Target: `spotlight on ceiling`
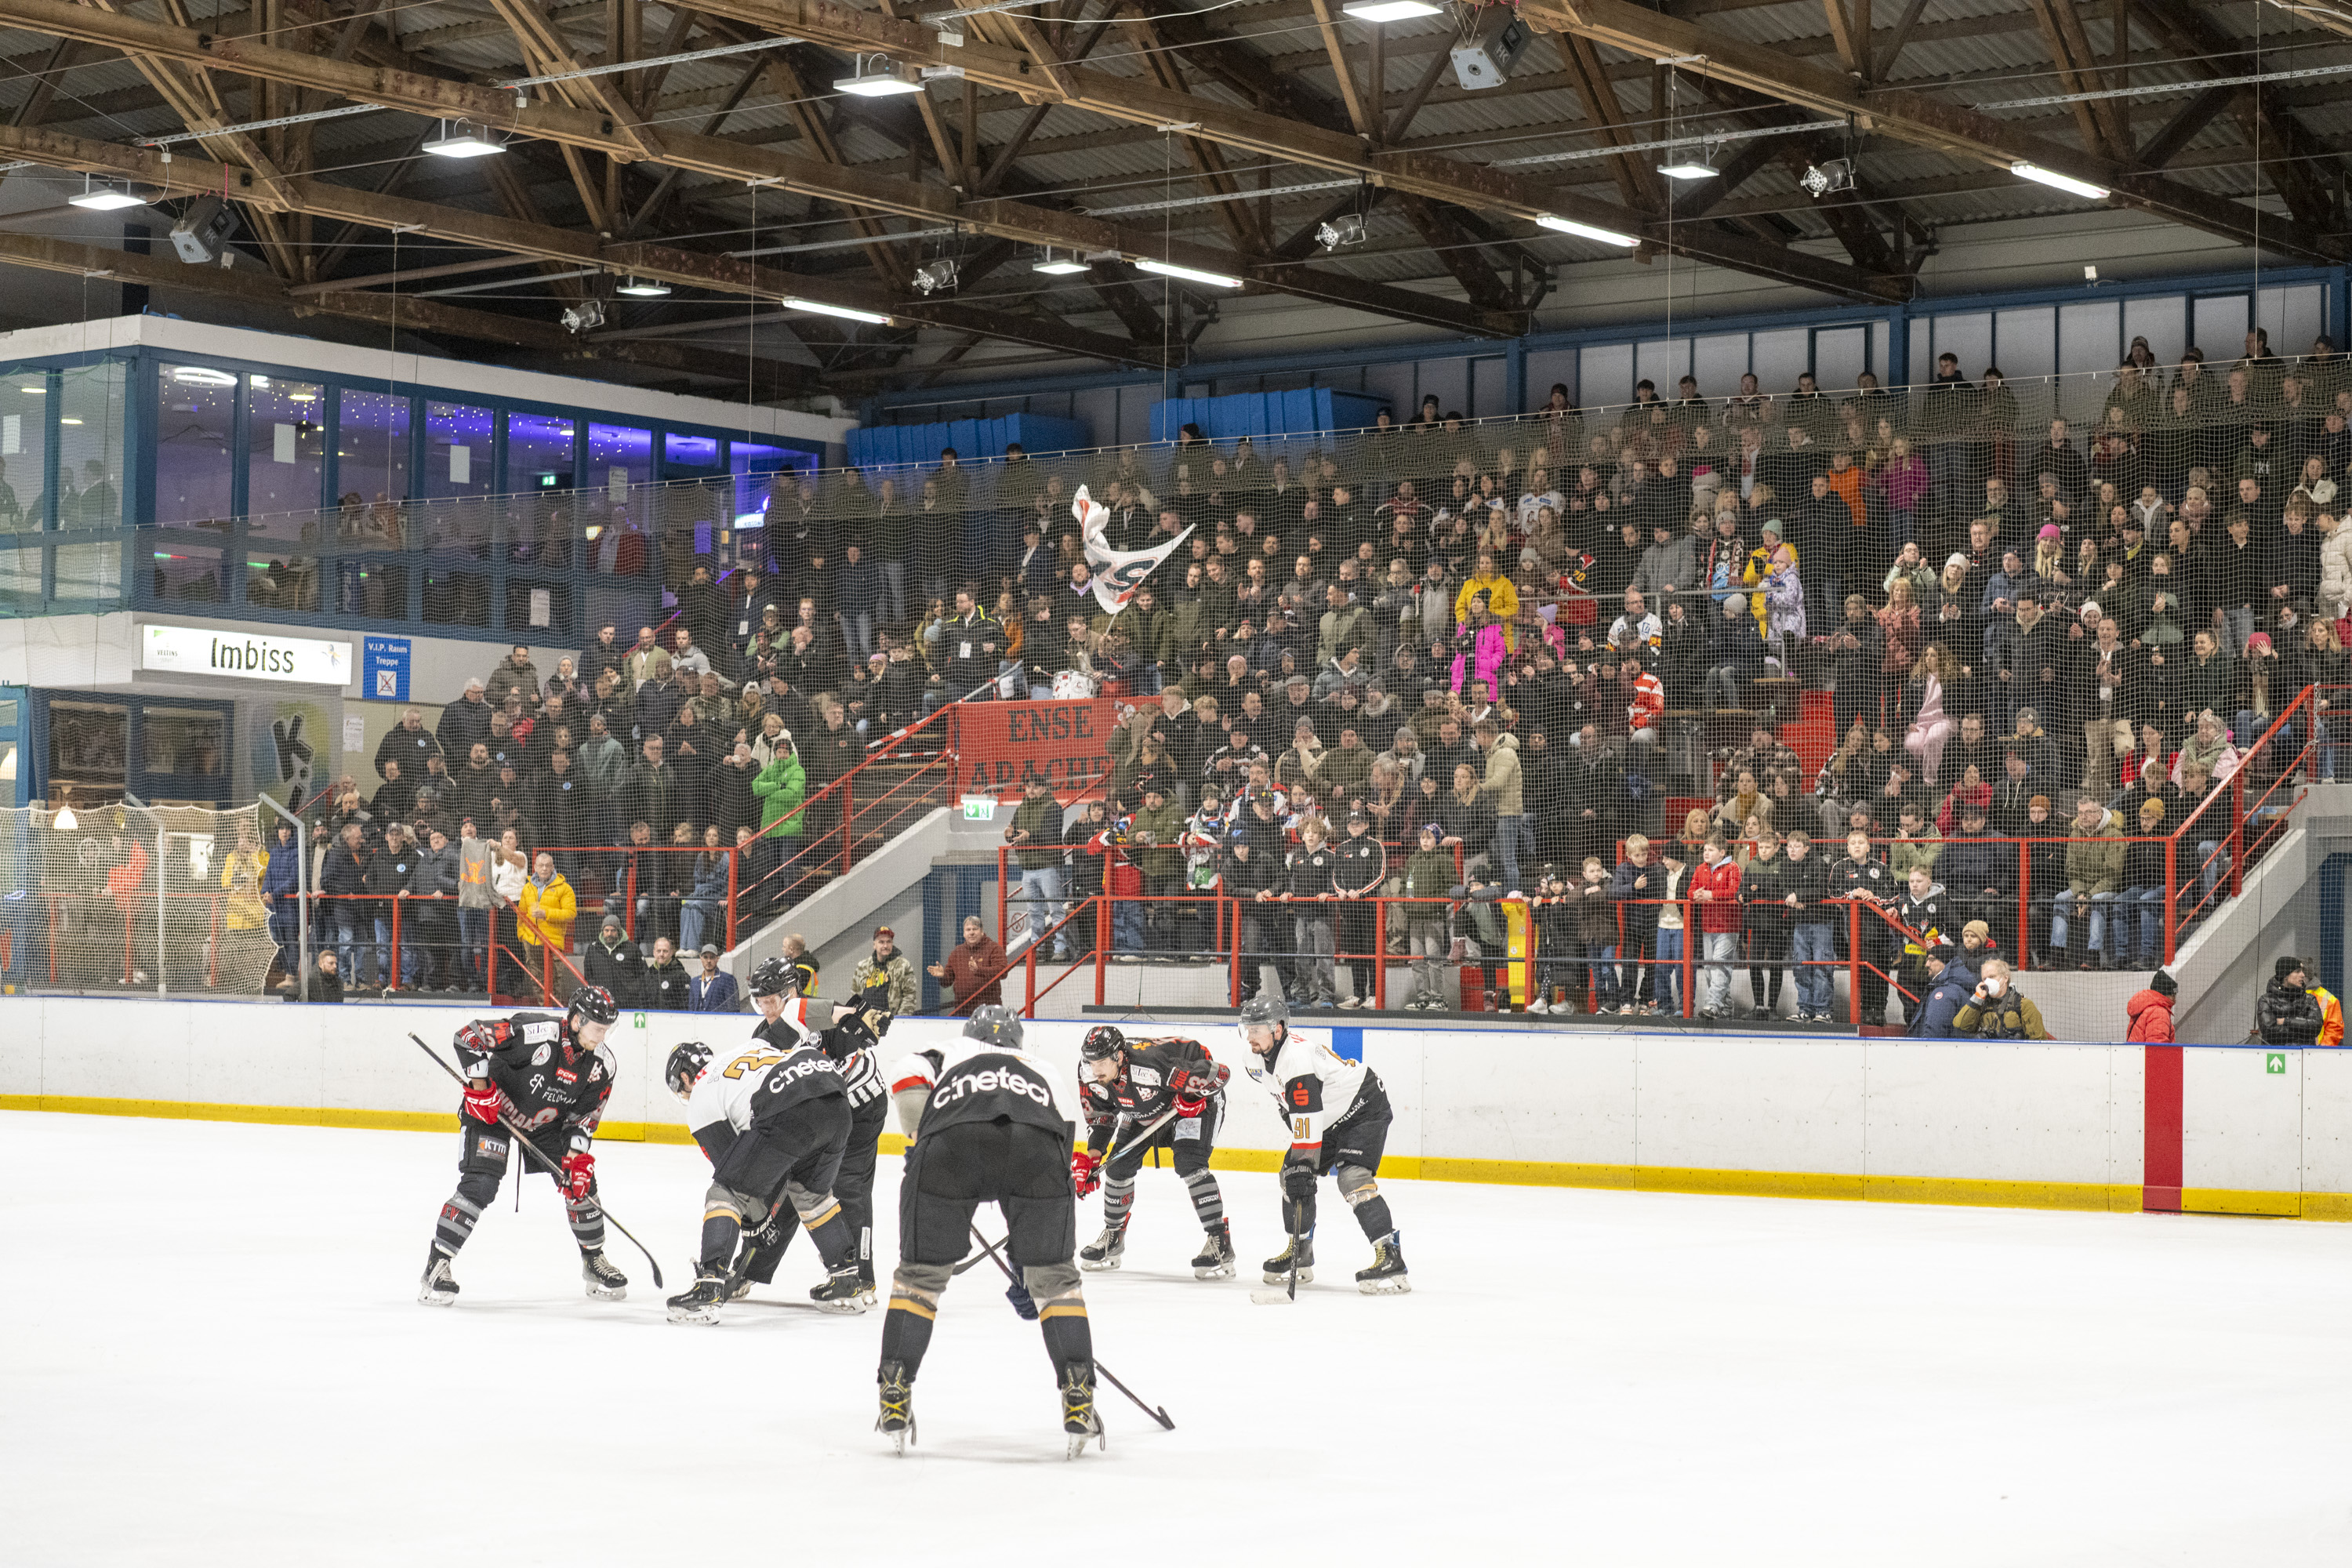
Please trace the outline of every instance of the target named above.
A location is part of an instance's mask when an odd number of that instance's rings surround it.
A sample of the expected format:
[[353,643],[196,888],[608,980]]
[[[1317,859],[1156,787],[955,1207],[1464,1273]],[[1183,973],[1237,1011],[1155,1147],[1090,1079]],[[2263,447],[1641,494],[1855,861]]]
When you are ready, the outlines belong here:
[[1089,270],[1087,264],[1073,254],[1056,257],[1050,246],[1032,266],[1033,272],[1059,276],[1080,274]]
[[468,159],[501,153],[506,151],[505,146],[489,136],[487,132],[461,119],[454,121],[445,120],[440,122],[440,135],[422,143],[422,151],[434,155],[457,159]]
[[927,264],[916,270],[911,280],[918,290],[926,295],[938,291],[952,290],[958,285],[958,263],[952,258],[942,258]]
[[833,80],[834,90],[858,96],[876,97],[921,91],[921,83],[887,56],[856,56],[854,75]]
[[562,314],[562,324],[571,332],[577,335],[602,326],[605,319],[602,302],[593,298],[582,301],[579,305],[566,309]]
[[1366,237],[1365,221],[1360,214],[1345,214],[1319,225],[1317,233],[1317,240],[1325,251],[1329,252],[1340,247],[1362,243]]
[[142,199],[124,186],[110,183],[102,184],[95,184],[86,175],[84,192],[68,197],[69,204],[84,209],[102,212],[148,205]]
[[629,277],[615,287],[615,293],[634,298],[660,298],[668,296],[672,290],[668,285],[658,280]]
[[1852,189],[1855,181],[1853,160],[1841,158],[1809,166],[1800,181],[1801,185],[1816,199],[1830,194]]

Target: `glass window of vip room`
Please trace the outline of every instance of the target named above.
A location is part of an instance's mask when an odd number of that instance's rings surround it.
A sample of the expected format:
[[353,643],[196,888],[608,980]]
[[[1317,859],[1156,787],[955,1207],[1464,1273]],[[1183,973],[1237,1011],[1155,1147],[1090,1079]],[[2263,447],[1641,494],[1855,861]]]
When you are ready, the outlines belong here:
[[737,440],[729,443],[729,465],[733,483],[732,508],[738,527],[754,527],[753,514],[764,514],[776,473],[814,468],[816,460],[811,454],[772,445]]
[[235,511],[235,447],[236,405],[240,378],[236,373],[209,366],[165,363],[157,367],[153,523],[164,529],[189,529],[226,534]]
[[247,534],[245,552],[247,602],[257,607],[314,613],[319,607],[319,536],[325,473],[325,395],[321,385],[257,374],[247,377],[247,423],[246,462]]
[[402,504],[411,498],[411,401],[406,397],[345,388],[340,392],[336,454],[338,558],[333,607],[341,614],[379,618],[407,618],[409,568],[393,554],[409,548],[407,521]]
[[432,402],[425,404],[425,462],[421,487],[425,504],[414,510],[411,543],[420,542],[433,559],[425,569],[424,618],[446,624],[478,620],[484,590],[480,571],[470,563],[487,560],[493,547],[494,509],[486,500],[496,491],[496,411],[485,406]]
[[0,373],[0,531],[38,531],[44,523],[40,509],[49,388],[47,373],[37,370]]
[[665,570],[673,586],[684,581],[695,562],[711,563],[733,520],[733,487],[722,460],[719,437],[673,431],[665,433],[663,483],[658,492],[657,519],[665,541]]
[[568,571],[576,552],[579,500],[574,494],[576,423],[571,419],[548,414],[517,411],[508,415],[506,503],[511,559],[527,567]]
[[54,394],[58,403],[58,484],[53,510],[59,530],[111,529],[124,526],[123,464],[128,366],[111,361],[61,372]]
[[591,423],[587,433],[585,470],[580,496],[582,531],[592,550],[587,563],[597,571],[631,575],[645,574],[650,565],[649,524],[644,514],[645,489],[653,481],[654,447],[650,430]]

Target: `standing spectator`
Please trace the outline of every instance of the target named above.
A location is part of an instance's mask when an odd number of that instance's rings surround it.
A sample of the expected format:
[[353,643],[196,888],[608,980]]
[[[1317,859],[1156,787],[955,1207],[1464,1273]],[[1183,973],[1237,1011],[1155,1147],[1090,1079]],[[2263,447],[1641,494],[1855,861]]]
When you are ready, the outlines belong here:
[[491,734],[491,709],[485,700],[485,682],[478,678],[467,680],[459,700],[444,708],[435,731],[438,748],[446,759],[467,758],[477,743],[487,743]]
[[442,754],[442,747],[435,734],[424,728],[421,710],[412,706],[404,710],[401,721],[381,739],[375,755],[374,768],[380,778],[390,777],[386,771],[387,763],[397,762],[403,773],[412,780],[423,781],[427,773],[427,758]]
[[1301,831],[1301,847],[1294,856],[1279,900],[1291,905],[1302,1007],[1330,1008],[1336,1007],[1335,931],[1330,904],[1335,893],[1336,857],[1327,845],[1328,830],[1318,818],[1308,818]]
[[356,821],[346,824],[323,858],[320,885],[323,906],[331,919],[331,938],[321,945],[332,945],[340,952],[340,969],[356,979],[363,931],[373,934],[364,899],[366,872],[373,857],[364,841],[362,826]]
[[458,968],[453,948],[457,931],[456,905],[460,890],[461,855],[442,826],[435,825],[428,834],[426,846],[415,854],[405,912],[410,922],[410,950],[416,954],[413,982],[425,989],[457,990]]
[[277,822],[275,847],[267,855],[259,891],[260,901],[266,910],[269,933],[278,949],[272,966],[278,973],[293,975],[300,963],[301,925],[299,909],[303,877],[292,824],[281,819]]
[[646,1005],[646,963],[639,948],[625,937],[620,915],[609,913],[603,918],[598,938],[584,950],[583,969],[586,983],[608,990],[621,1008],[630,1011]]
[[[1016,952],[1063,919],[1066,908],[1063,866],[1064,812],[1046,778],[1033,771],[1024,781],[1024,796],[1003,837],[1013,849],[1018,864],[1024,934],[1013,946]],[[1055,955],[1058,960],[1071,957],[1070,934],[1066,929],[1055,935]]]
[[1621,1011],[1633,1014],[1659,1012],[1654,996],[1665,979],[1662,971],[1646,979],[1644,963],[1650,956],[1664,908],[1659,901],[1667,896],[1662,889],[1667,879],[1654,861],[1652,843],[1644,834],[1629,835],[1623,845],[1625,858],[1613,870],[1611,893],[1617,904],[1620,936],[1602,958],[1620,966],[1618,991],[1622,999]]
[[1798,897],[1789,864],[1780,854],[1780,839],[1775,829],[1763,826],[1754,836],[1752,855],[1740,880],[1738,896],[1744,912],[1748,960],[1748,974],[1755,1017],[1769,1018],[1777,1014],[1784,979],[1783,969],[1790,948],[1790,921]]
[[656,938],[652,959],[646,967],[645,983],[647,1006],[653,1010],[688,1011],[691,978],[686,967],[677,957],[671,940],[667,935]]
[[509,695],[520,695],[527,710],[537,708],[541,695],[540,678],[528,647],[517,643],[511,649],[509,658],[495,668],[488,679],[483,695],[488,706],[494,710],[505,707]]
[[679,819],[677,814],[677,783],[676,773],[665,761],[666,742],[661,734],[651,734],[642,742],[640,762],[626,773],[621,787],[618,803],[620,821],[630,823],[643,822],[662,835]]
[[[2152,797],[2140,802],[2136,837],[2126,847],[2124,885],[2111,927],[2107,957],[2110,969],[2154,968],[2164,961],[2162,943],[2165,902],[2168,893],[2166,876],[2166,841],[2160,837],[2168,809],[2164,799]],[[2134,905],[2137,910],[2138,941],[2135,948],[2132,931]]]
[[457,984],[468,991],[487,990],[488,975],[486,965],[489,942],[495,845],[480,837],[476,818],[468,815],[462,820],[459,844],[459,881],[457,916],[458,935]]
[[550,990],[561,990],[565,977],[557,956],[569,952],[571,926],[578,912],[577,894],[557,868],[552,855],[543,850],[537,855],[532,875],[520,892],[518,928],[527,963],[533,968],[540,966],[542,943],[546,951],[546,966],[540,974]]
[[928,972],[953,994],[946,1009],[949,1013],[968,1015],[971,1010],[983,1005],[1003,1005],[1002,978],[1010,963],[1003,947],[986,933],[981,917],[971,914],[962,921],[962,941],[947,953],[942,963],[928,965]]
[[908,956],[896,949],[894,929],[887,925],[876,927],[870,955],[859,961],[853,970],[851,986],[853,993],[862,994],[878,984],[887,988],[888,1007],[895,1016],[911,1016],[919,1010],[919,992],[913,966]]
[[1387,853],[1371,828],[1370,816],[1360,799],[1349,811],[1346,836],[1334,847],[1334,891],[1339,901],[1335,910],[1337,950],[1349,955],[1346,962],[1350,973],[1351,994],[1339,1004],[1344,1008],[1366,1008],[1374,1005],[1375,969],[1381,963],[1383,940],[1372,906],[1362,901],[1376,896],[1387,876]]
[[719,949],[714,943],[703,943],[699,949],[700,973],[689,981],[688,1010],[695,1013],[721,1014],[740,1013],[742,1009],[739,989],[733,976],[719,968]]
[[1506,889],[1516,893],[1520,888],[1522,849],[1532,859],[1537,847],[1527,819],[1517,737],[1505,732],[1493,717],[1484,717],[1474,726],[1474,748],[1483,755],[1482,795],[1495,814],[1494,843]]
[[503,828],[490,859],[490,910],[494,928],[492,934],[492,996],[520,994],[516,966],[520,957],[516,914],[528,882],[528,863],[513,827]]
[[2150,977],[2147,986],[2135,993],[2126,1004],[2129,1025],[2126,1041],[2137,1043],[2169,1044],[2174,1041],[2174,1007],[2178,994],[2178,983],[2168,970],[2158,969]]
[[1732,963],[1738,956],[1742,911],[1739,898],[1743,874],[1720,834],[1708,837],[1701,852],[1701,865],[1693,872],[1691,896],[1698,910],[1705,970],[1702,984],[1703,1000],[1699,1014],[1702,1018],[1721,1019],[1729,1016]]
[[1145,946],[1150,951],[1171,954],[1181,951],[1175,939],[1177,925],[1173,905],[1165,901],[1182,892],[1182,858],[1180,846],[1186,827],[1183,816],[1154,781],[1144,788],[1142,808],[1135,813],[1129,826],[1130,853],[1143,877],[1142,891],[1149,902],[1143,904],[1141,919],[1146,933]]
[[706,931],[716,930],[724,934],[730,858],[723,848],[719,828],[714,825],[704,830],[704,849],[694,858],[688,886],[681,906],[680,923],[681,951],[700,953]]
[[1812,854],[1811,837],[1801,830],[1789,835],[1784,875],[1789,885],[1790,946],[1797,998],[1797,1016],[1800,1021],[1829,1023],[1835,979],[1832,971],[1834,946],[1828,864],[1825,858]]
[[[1444,1005],[1440,964],[1448,951],[1447,921],[1449,904],[1416,901],[1406,905],[1405,924],[1407,952],[1412,956],[1414,983],[1412,995],[1403,1005],[1412,1010],[1442,1010]],[[1447,899],[1454,879],[1453,860],[1441,847],[1442,829],[1433,822],[1420,826],[1416,848],[1405,867],[1402,892],[1405,899],[1418,900]],[[1247,965],[1247,977],[1254,980],[1258,971],[1255,962]]]
[[2273,978],[2257,1003],[2256,1031],[2263,1045],[2310,1046],[2318,1042],[2325,1019],[2319,1004],[2307,989],[2307,975],[2303,960],[2288,954],[2275,959]]

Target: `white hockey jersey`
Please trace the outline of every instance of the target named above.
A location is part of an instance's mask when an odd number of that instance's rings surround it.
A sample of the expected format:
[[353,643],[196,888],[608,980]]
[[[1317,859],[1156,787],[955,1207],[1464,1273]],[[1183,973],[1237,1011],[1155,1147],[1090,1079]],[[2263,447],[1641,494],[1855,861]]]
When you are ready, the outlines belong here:
[[707,1142],[704,1133],[723,1124],[737,1135],[748,1131],[759,1112],[785,1093],[782,1077],[839,1076],[839,1068],[811,1045],[783,1050],[757,1038],[741,1047],[731,1058],[716,1056],[697,1081],[687,1105],[688,1127],[698,1142]]
[[1264,1058],[1250,1051],[1246,1058],[1248,1075],[1273,1097],[1289,1129],[1291,1152],[1310,1157],[1319,1155],[1325,1131],[1354,1110],[1370,1075],[1362,1062],[1346,1059],[1332,1049],[1323,1031],[1303,1031],[1293,1027],[1275,1051]]

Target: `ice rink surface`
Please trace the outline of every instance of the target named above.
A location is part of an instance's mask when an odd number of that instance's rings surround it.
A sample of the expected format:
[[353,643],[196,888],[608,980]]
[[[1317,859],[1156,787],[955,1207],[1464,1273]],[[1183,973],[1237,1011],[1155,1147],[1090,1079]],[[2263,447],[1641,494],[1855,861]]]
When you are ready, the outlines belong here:
[[[916,1391],[919,1445],[901,1461],[871,1432],[879,1318],[820,1315],[804,1301],[817,1265],[803,1238],[771,1291],[711,1329],[669,1325],[640,1258],[615,1235],[609,1253],[633,1281],[625,1303],[590,1302],[550,1184],[508,1186],[459,1262],[460,1304],[434,1311],[413,1300],[435,1213],[455,1180],[455,1136],[0,1113],[0,1560],[16,1568],[108,1563],[614,1565],[890,1558],[909,1563],[1429,1563],[1507,1548],[1515,1563],[2282,1564],[2352,1563],[2352,1227],[2283,1223],[1389,1183],[1416,1289],[1367,1300],[1350,1283],[1369,1252],[1341,1205],[1324,1199],[1318,1280],[1292,1309],[1252,1306],[1253,1277],[1201,1284],[1185,1266],[1199,1237],[1173,1173],[1145,1172],[1125,1270],[1087,1278],[1098,1356],[1178,1423],[1164,1433],[1105,1386],[1110,1448],[1066,1463],[1039,1331],[1013,1316],[988,1264],[955,1281]],[[706,1170],[691,1147],[601,1144],[605,1197],[684,1286]],[[1221,1173],[1245,1262],[1279,1250],[1271,1176]],[[884,1160],[880,1248],[887,1279],[898,1162]]]

